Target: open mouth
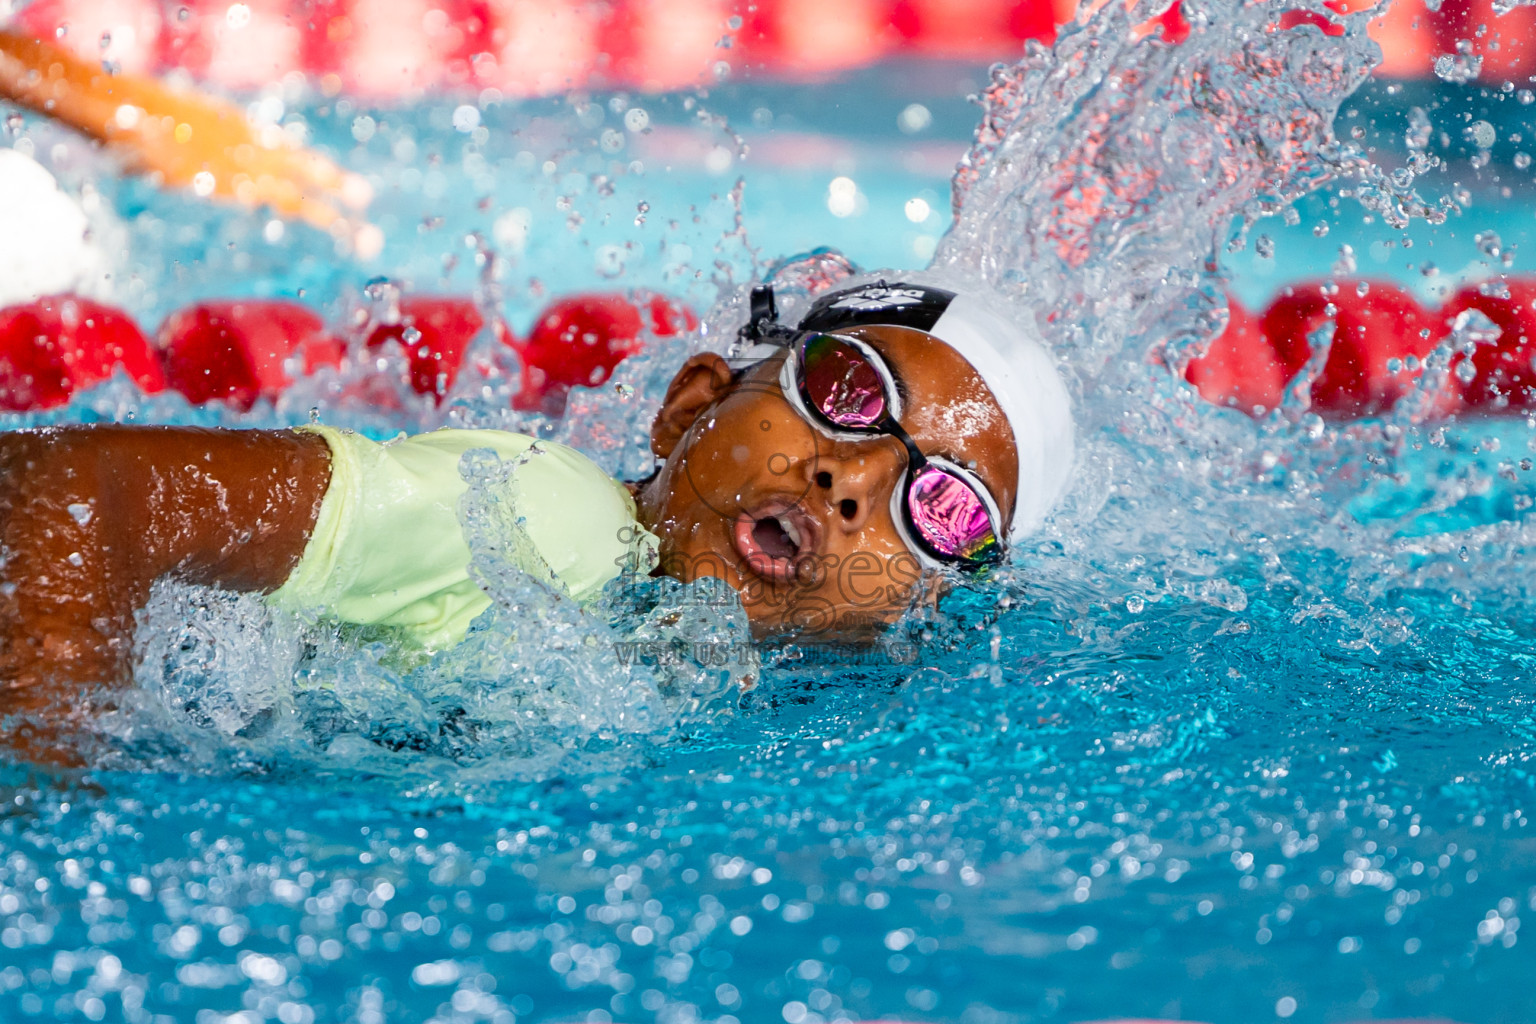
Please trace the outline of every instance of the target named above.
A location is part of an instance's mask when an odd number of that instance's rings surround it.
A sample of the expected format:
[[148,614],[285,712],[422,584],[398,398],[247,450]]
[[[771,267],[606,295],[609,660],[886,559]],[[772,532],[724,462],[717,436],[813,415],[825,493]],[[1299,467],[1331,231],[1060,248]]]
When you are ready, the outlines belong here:
[[739,553],[753,572],[770,581],[786,583],[795,580],[798,559],[815,550],[815,525],[797,505],[759,510],[755,513],[744,513],[735,525],[735,544]]

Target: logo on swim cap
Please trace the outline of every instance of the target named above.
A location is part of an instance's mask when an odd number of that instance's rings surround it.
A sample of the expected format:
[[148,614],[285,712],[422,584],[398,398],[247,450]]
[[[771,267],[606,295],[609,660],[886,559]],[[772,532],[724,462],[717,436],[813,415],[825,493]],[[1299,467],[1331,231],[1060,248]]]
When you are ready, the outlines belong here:
[[925,292],[920,289],[895,287],[875,286],[848,293],[839,297],[831,304],[830,308],[861,311],[870,311],[894,307],[921,305],[925,300]]
[[802,330],[835,330],[862,325],[880,324],[929,330],[943,314],[955,296],[953,292],[913,283],[881,281],[824,295],[817,299],[799,325]]

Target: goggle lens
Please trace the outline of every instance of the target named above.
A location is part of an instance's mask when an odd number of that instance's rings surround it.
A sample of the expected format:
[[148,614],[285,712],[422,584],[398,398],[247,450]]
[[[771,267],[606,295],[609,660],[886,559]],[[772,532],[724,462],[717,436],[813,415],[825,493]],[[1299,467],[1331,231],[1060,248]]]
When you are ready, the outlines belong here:
[[998,539],[992,527],[986,504],[968,483],[943,469],[929,465],[914,475],[908,486],[907,503],[911,524],[925,543],[941,556],[973,562],[985,562],[994,557],[998,549]]
[[824,334],[811,336],[804,342],[801,359],[801,382],[805,396],[816,411],[836,426],[855,429],[868,428],[881,421],[886,413],[885,385],[879,372],[857,348],[840,339]]

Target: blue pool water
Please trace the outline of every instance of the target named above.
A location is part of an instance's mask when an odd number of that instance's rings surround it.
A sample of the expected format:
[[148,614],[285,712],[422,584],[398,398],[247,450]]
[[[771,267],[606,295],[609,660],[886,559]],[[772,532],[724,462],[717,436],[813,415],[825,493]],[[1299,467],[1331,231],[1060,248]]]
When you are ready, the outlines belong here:
[[[300,635],[250,601],[167,588],[140,630],[146,665],[128,707],[104,718],[91,772],[0,767],[0,1020],[236,1022],[626,1021],[814,1024],[885,1017],[979,1024],[1156,1016],[1201,1021],[1531,1020],[1536,879],[1532,568],[1533,429],[1525,420],[1328,425],[1295,407],[1258,424],[1199,404],[1148,360],[1120,352],[1085,399],[1083,478],[1056,525],[994,586],[952,594],[934,619],[907,627],[916,663],[768,650],[755,688],[738,696],[730,670],[625,665],[604,646],[653,635],[668,616],[579,620],[504,581],[503,599],[529,616],[496,618],[453,657],[406,671],[365,647]],[[922,266],[949,222],[948,175],[974,128],[975,72],[888,67],[828,90],[737,83],[702,101],[751,147],[699,120],[699,97],[610,97],[487,107],[482,141],[452,128],[454,100],[395,111],[298,101],[315,137],[376,178],[389,246],[376,264],[336,257],[329,238],[295,227],[268,241],[263,222],[104,177],[99,183],[130,234],[132,275],[117,296],[147,323],[202,295],[299,295],[338,314],[372,274],[389,274],[425,291],[482,291],[522,329],[547,297],[583,287],[659,287],[707,307],[722,276],[741,284],[778,256],[832,242],[864,266]],[[1433,290],[1486,262],[1478,231],[1529,252],[1531,110],[1511,92],[1370,84],[1345,105],[1384,165],[1400,159],[1407,108],[1418,104],[1450,126],[1486,118],[1502,140],[1480,169],[1457,135],[1440,150],[1451,162],[1419,183],[1426,197],[1466,186],[1468,205],[1443,225],[1389,229],[1328,188],[1298,201],[1297,224],[1263,220],[1277,257],[1225,254],[1239,297],[1257,304],[1282,282],[1328,273],[1347,243],[1368,271]],[[64,417],[275,425],[318,416],[379,431],[452,422],[537,428],[581,443],[617,471],[643,467],[639,430],[684,342],[663,344],[620,374],[637,392],[589,394],[560,426],[504,416],[505,393],[462,393],[443,408],[378,414],[322,382],[244,417],[105,387]],[[639,601],[725,643],[740,633],[728,605],[659,584]],[[39,123],[24,134],[63,176],[103,174],[100,160]],[[920,132],[901,132],[897,116],[919,102],[933,118]],[[624,129],[625,104],[648,110],[650,135]],[[852,206],[829,205],[836,177],[854,183]],[[935,212],[909,220],[912,198]]]

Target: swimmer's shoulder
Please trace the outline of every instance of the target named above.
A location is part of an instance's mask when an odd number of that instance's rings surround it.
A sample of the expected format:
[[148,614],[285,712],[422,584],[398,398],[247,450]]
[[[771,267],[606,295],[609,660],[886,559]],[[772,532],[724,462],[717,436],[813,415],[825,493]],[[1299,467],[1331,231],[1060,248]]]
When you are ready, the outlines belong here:
[[420,480],[434,480],[454,491],[462,484],[462,459],[467,452],[487,450],[511,465],[512,473],[523,492],[565,504],[595,501],[611,514],[633,516],[633,505],[627,488],[581,451],[567,445],[511,431],[492,429],[444,428],[414,435],[403,435],[377,442],[359,433],[322,425],[309,425],[297,429],[323,437],[330,449],[338,479],[375,477],[387,463],[389,476],[403,471]]
[[624,564],[648,565],[654,562],[658,540],[638,523],[636,506],[628,488],[580,451],[563,444],[506,431],[443,429],[406,439],[402,444],[421,444],[460,458],[468,451],[490,449],[511,465],[507,494],[516,510],[520,527],[536,547],[548,568],[578,602],[592,599]]

